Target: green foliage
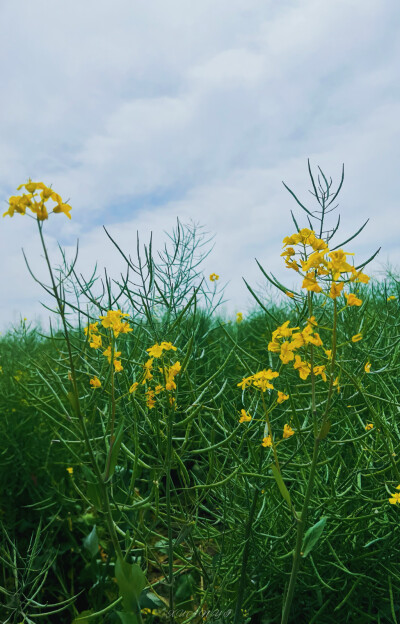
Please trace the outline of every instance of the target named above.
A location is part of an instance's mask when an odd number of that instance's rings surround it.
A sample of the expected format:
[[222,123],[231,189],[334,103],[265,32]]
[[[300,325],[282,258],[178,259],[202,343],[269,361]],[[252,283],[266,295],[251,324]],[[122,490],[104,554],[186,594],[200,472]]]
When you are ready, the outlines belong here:
[[[220,612],[214,621],[278,622],[290,573],[296,526],[294,515],[303,505],[312,460],[314,432],[310,401],[311,379],[301,380],[293,367],[280,368],[279,357],[266,349],[277,323],[303,324],[308,315],[300,301],[272,300],[258,293],[262,306],[237,323],[218,316],[216,309],[223,293],[203,279],[201,260],[207,252],[206,240],[179,224],[157,262],[150,245],[137,249],[136,260],[120,248],[128,272],[118,284],[94,274],[85,279],[65,261],[55,274],[58,298],[68,312],[62,325],[45,336],[25,322],[0,338],[0,510],[3,527],[0,591],[6,599],[0,621],[14,623],[34,621],[66,623],[168,622],[172,596],[176,622],[200,622],[206,613]],[[338,325],[339,361],[339,391],[334,391],[328,419],[319,432],[319,453],[302,550],[303,556],[295,596],[297,617],[305,622],[395,621],[400,616],[400,576],[396,546],[399,536],[398,508],[387,500],[400,482],[398,413],[400,408],[399,279],[390,273],[384,281],[357,286],[364,305],[359,310],[344,308]],[[82,329],[112,308],[128,312],[133,331],[117,339],[124,370],[115,374],[101,351],[92,349]],[[261,446],[267,423],[260,395],[237,388],[243,377],[271,367],[281,372],[275,386],[291,397],[270,412],[270,424],[278,443],[279,470],[271,449]],[[167,351],[153,368],[154,379],[166,384],[158,369],[181,361],[176,390],[157,394],[155,408],[148,408],[142,378],[149,347],[170,340],[178,351]],[[316,316],[323,340],[328,342],[332,323],[332,306],[318,306]],[[321,411],[326,403],[326,385],[319,376],[315,384],[316,407]],[[290,424],[296,435],[282,439],[283,425]],[[252,421],[239,423],[242,408],[251,414]],[[100,389],[89,386],[94,375],[102,382]],[[363,340],[352,344],[351,337],[362,331]],[[265,393],[268,410],[274,397]],[[139,389],[128,392],[136,380]],[[372,371],[364,372],[368,360]]]

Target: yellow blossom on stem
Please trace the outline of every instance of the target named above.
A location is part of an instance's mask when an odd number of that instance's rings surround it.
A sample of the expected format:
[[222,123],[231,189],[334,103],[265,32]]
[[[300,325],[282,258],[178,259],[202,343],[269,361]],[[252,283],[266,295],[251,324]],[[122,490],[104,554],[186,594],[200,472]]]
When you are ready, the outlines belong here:
[[146,393],[146,404],[149,409],[153,409],[154,408],[156,403],[154,398],[155,394],[153,390],[149,389]]
[[325,371],[325,366],[314,366],[313,368],[313,372],[315,376],[321,375],[322,379],[326,382],[327,381],[327,377]]
[[71,476],[72,476],[74,471],[73,467],[67,467],[66,470],[69,474]]
[[351,339],[353,343],[355,343],[361,340],[362,340],[362,334],[360,333],[357,334],[351,337]]
[[330,298],[334,299],[340,296],[342,290],[344,285],[343,281],[339,283],[333,282],[330,289],[330,295],[329,293]]
[[292,344],[287,341],[284,341],[280,346],[280,358],[283,364],[287,364],[290,361],[294,359],[293,348],[294,348]]
[[297,371],[298,370],[300,378],[304,380],[306,380],[311,372],[310,364],[308,362],[302,361],[300,356],[296,354],[295,359],[294,367]]
[[101,386],[102,385],[100,380],[95,376],[91,379],[90,380],[90,385],[94,388],[100,388]]
[[[108,346],[103,353],[104,356],[107,357],[109,363],[111,363],[111,354],[112,356],[111,350],[111,346]],[[114,359],[117,359],[121,354],[121,352],[115,351],[114,352]]]
[[356,297],[357,296],[353,293],[345,293],[345,296],[347,300],[347,305],[350,306],[358,306],[358,307],[362,305],[362,300]]
[[339,379],[337,376],[333,383],[333,387],[336,387],[337,389],[338,394],[340,391]]
[[164,341],[160,344],[156,343],[151,347],[147,349],[146,349],[150,356],[154,358],[158,358],[161,357],[164,350],[172,350],[176,351],[178,349],[170,342],[166,342]]
[[374,427],[375,426],[371,423],[367,423],[365,426],[365,430],[368,431],[373,429]]
[[248,422],[252,420],[252,418],[249,413],[247,413],[243,408],[241,411],[241,416],[239,420],[239,423]]
[[396,300],[396,296],[392,295],[388,297],[387,299],[388,303],[390,301]]
[[116,373],[119,372],[121,372],[123,369],[123,367],[120,360],[114,359],[114,369]]
[[278,403],[280,404],[289,399],[289,395],[288,395],[281,391],[278,391],[278,395],[277,402]]
[[92,335],[89,344],[90,347],[96,349],[100,348],[102,345],[102,339],[100,335],[95,335]]
[[131,393],[131,394],[135,392],[136,392],[137,388],[138,388],[139,384],[138,382],[134,382],[130,387],[129,389],[129,393]]
[[[389,500],[390,504],[400,504],[400,492],[395,492],[397,493],[392,494],[390,499],[389,497]],[[400,490],[400,485],[399,485],[395,488],[398,490]]]
[[243,313],[239,312],[238,312],[236,316],[236,321],[238,324],[242,322],[243,320]]
[[364,367],[364,370],[366,373],[370,373],[371,368],[371,364],[368,360]]
[[210,278],[209,276],[210,281],[214,282],[218,280],[219,279],[219,275],[215,274],[217,273],[214,273],[210,274]]
[[262,442],[262,446],[265,447],[272,447],[272,439],[270,435],[264,437]]
[[293,429],[291,428],[289,424],[285,424],[284,426],[283,433],[283,437],[284,439],[288,439],[290,437],[295,433]]
[[309,291],[318,293],[322,292],[322,289],[317,282],[315,277],[312,273],[308,273],[305,277],[302,284],[302,288],[304,288],[308,290]]

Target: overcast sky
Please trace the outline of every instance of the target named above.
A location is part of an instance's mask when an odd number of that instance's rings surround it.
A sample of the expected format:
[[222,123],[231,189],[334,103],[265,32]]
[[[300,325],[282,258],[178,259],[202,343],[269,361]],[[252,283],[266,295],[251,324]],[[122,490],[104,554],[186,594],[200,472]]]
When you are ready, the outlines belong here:
[[[204,266],[206,273],[217,272],[230,300],[229,312],[248,310],[251,302],[241,276],[254,285],[263,283],[254,258],[291,284],[280,256],[283,236],[294,232],[290,209],[307,225],[282,183],[282,179],[312,208],[306,158],[339,182],[342,162],[345,166],[345,181],[340,200],[343,240],[370,217],[370,222],[352,248],[360,262],[382,245],[372,270],[378,275],[388,261],[400,267],[399,227],[400,111],[400,6],[397,0],[203,0],[195,1],[173,0],[68,0],[2,0],[0,4],[0,56],[2,96],[0,102],[0,190],[4,208],[18,185],[30,178],[53,186],[72,206],[72,220],[54,214],[45,225],[52,254],[56,254],[55,240],[70,249],[77,237],[81,248],[79,268],[88,273],[95,263],[117,276],[124,266],[101,228],[104,224],[127,251],[134,250],[137,229],[144,241],[153,230],[158,246],[179,217],[183,222],[196,221],[215,235],[215,248]],[[41,291],[28,274],[21,252],[23,246],[34,268],[41,266],[34,221],[18,215],[0,220],[1,277],[0,326],[24,317],[45,319],[49,314],[40,308]]]

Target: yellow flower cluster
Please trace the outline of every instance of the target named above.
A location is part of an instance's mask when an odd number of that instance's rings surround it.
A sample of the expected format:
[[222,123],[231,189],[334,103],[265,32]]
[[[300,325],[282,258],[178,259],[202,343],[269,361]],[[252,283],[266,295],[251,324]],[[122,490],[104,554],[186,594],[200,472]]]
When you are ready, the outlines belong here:
[[[281,255],[285,260],[286,267],[294,270],[303,276],[302,288],[312,292],[320,293],[324,290],[317,278],[328,279],[329,297],[334,299],[341,295],[345,281],[352,282],[368,283],[369,277],[348,263],[347,257],[355,254],[345,252],[341,249],[330,251],[325,240],[317,238],[314,231],[307,228],[303,229],[296,233],[283,239],[284,250]],[[345,294],[349,306],[359,306],[363,302],[353,294]],[[338,282],[343,274],[351,274],[344,281]],[[295,250],[294,246],[300,246],[299,250]]]
[[[268,350],[274,353],[278,353],[283,364],[287,364],[292,361],[294,369],[297,370],[301,379],[306,380],[311,372],[311,365],[306,361],[302,360],[301,356],[293,352],[310,344],[317,346],[324,346],[319,334],[315,330],[317,323],[315,317],[311,316],[307,321],[305,328],[301,332],[299,327],[289,327],[290,321],[286,321],[283,325],[274,330],[272,334],[272,339],[268,345]],[[325,366],[314,366],[313,371],[315,375],[320,375],[325,382],[326,380]],[[325,351],[329,358],[330,351]]]
[[[400,492],[395,492],[397,493],[392,494],[390,499],[389,497],[389,500],[390,504],[397,505],[395,504],[400,504]],[[400,485],[399,485],[395,488],[398,490],[400,490]]]
[[[9,207],[2,217],[8,216],[13,217],[15,213],[25,215],[28,208],[37,218],[40,221],[48,219],[49,213],[64,213],[70,219],[71,206],[63,202],[61,196],[41,182],[33,182],[29,179],[28,183],[20,185],[17,189],[19,191],[24,187],[29,194],[23,194],[19,196],[11,196],[9,199]],[[47,203],[50,199],[55,204],[49,207]]]
[[163,351],[166,350],[172,350],[176,351],[176,347],[170,342],[166,342],[164,341],[160,344],[156,343],[151,347],[147,349],[147,351],[151,357],[155,358],[159,358],[162,357]]
[[266,370],[265,369],[253,375],[245,378],[236,385],[244,389],[250,386],[254,386],[264,392],[268,389],[274,389],[274,386],[269,382],[273,379],[279,376],[279,372],[275,372],[270,369]]
[[215,274],[217,273],[211,273],[209,277],[210,281],[214,282],[218,280],[219,280],[219,275]]
[[[121,319],[130,315],[119,310],[108,310],[106,315],[99,315],[102,327],[109,330],[114,338],[118,338],[119,334],[126,334],[133,331],[129,324]],[[107,334],[102,336],[99,332],[99,320],[84,327],[84,333],[88,338],[90,347],[97,350],[103,346],[103,338],[110,338]],[[101,353],[107,358],[110,365],[112,357],[115,373],[120,372],[124,369],[121,362],[118,358],[121,356],[121,352],[116,350],[114,344],[114,352],[111,344]],[[90,382],[91,386],[95,388],[101,387],[101,381],[95,376]]]
[[115,338],[116,338],[122,333],[128,333],[133,331],[129,324],[125,321],[121,321],[125,317],[129,317],[129,314],[120,312],[122,310],[109,310],[105,316],[99,316],[103,327],[112,330]]
[[[181,372],[181,365],[179,360],[170,366],[160,367],[157,369],[162,374],[165,387],[160,382],[153,388],[147,386],[147,385],[154,377],[153,373],[155,372],[153,368],[154,360],[163,356],[163,351],[176,351],[176,347],[170,342],[163,341],[160,345],[157,343],[146,350],[151,357],[143,364],[143,374],[141,379],[141,383],[135,381],[128,390],[131,394],[135,393],[138,389],[140,385],[146,385],[145,398],[146,396],[146,404],[149,409],[153,409],[156,404],[156,396],[165,390],[170,391],[176,390],[177,387],[175,379],[177,375]],[[175,402],[173,397],[169,397],[169,403],[174,406]]]

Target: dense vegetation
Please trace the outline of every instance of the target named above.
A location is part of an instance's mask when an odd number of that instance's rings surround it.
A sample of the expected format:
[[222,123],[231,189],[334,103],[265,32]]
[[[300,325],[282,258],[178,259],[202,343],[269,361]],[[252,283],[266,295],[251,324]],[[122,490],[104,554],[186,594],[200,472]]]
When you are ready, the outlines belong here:
[[[91,623],[182,622],[280,622],[292,568],[298,525],[304,520],[299,549],[299,569],[294,576],[292,622],[396,622],[400,615],[399,514],[395,491],[400,482],[399,449],[400,368],[399,283],[393,274],[380,282],[342,278],[360,304],[341,293],[326,296],[313,286],[278,300],[255,293],[259,305],[254,312],[229,321],[218,316],[218,275],[204,281],[201,263],[209,248],[195,230],[178,224],[169,244],[155,260],[151,247],[138,248],[135,262],[121,249],[128,271],[119,283],[93,275],[85,280],[65,258],[50,275],[59,325],[44,333],[25,320],[0,338],[0,489],[2,622]],[[282,336],[295,337],[297,327],[314,338],[302,347],[311,363],[283,357]],[[273,389],[260,384],[274,370]]]

